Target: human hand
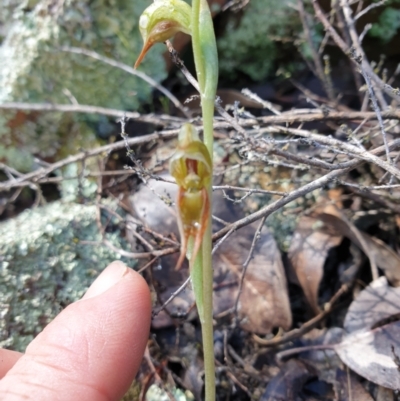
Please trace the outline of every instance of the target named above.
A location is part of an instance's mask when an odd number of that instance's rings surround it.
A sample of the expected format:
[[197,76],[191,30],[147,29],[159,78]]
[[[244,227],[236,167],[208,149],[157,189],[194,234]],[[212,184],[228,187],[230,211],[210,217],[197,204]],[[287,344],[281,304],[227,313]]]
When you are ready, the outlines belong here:
[[120,262],[113,262],[101,274],[90,287],[82,299],[70,305],[57,316],[31,343],[24,354],[8,350],[0,350],[0,400],[5,401],[33,400],[38,401],[118,401],[128,389],[139,368],[148,337],[151,317],[151,303],[149,290],[146,283],[141,276]]

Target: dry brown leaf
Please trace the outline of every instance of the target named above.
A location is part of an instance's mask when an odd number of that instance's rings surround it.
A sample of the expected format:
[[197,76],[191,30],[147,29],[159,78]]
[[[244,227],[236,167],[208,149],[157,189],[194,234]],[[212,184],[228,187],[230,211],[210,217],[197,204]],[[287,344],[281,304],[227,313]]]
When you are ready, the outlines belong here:
[[389,287],[385,276],[373,282],[364,290],[360,294],[350,307],[345,319],[344,327],[348,333],[341,343],[334,347],[342,361],[361,376],[375,383],[388,388],[395,389],[400,389],[400,321],[389,322],[390,318],[398,318],[400,311],[400,288]]
[[318,298],[319,287],[323,274],[323,268],[328,251],[339,244],[342,237],[347,237],[364,252],[370,261],[371,267],[377,277],[377,267],[381,268],[392,285],[400,286],[400,257],[383,242],[360,231],[351,223],[337,207],[331,204],[316,208],[317,212],[314,217],[306,216],[301,217],[293,237],[289,252],[289,257],[297,278],[314,313],[319,313]]
[[362,385],[352,372],[346,372],[338,368],[336,372],[336,377],[332,384],[333,384],[334,389],[336,397],[335,398],[336,401],[374,401],[370,394],[366,391]]
[[298,360],[291,359],[283,365],[280,371],[269,383],[264,393],[260,399],[260,401],[294,401],[298,399],[298,395],[302,389],[305,382],[313,375],[305,364]]
[[374,281],[360,293],[358,297],[353,301],[349,308],[345,318],[344,325],[345,330],[349,333],[352,333],[361,330],[368,330],[381,321],[400,314],[400,288],[394,288],[389,286],[385,277],[380,277],[379,279]]
[[333,188],[328,190],[326,196],[327,194],[327,198],[337,206],[337,208],[342,209],[343,207],[343,200],[342,202],[343,196],[343,188],[341,187],[336,187],[338,188]]
[[377,266],[381,268],[392,285],[399,286],[400,284],[400,257],[390,248],[384,243],[378,239],[372,237],[367,234],[360,231],[336,208],[332,204],[322,212],[317,217],[338,234],[348,238],[364,252],[369,259],[372,267]]
[[[281,327],[286,330],[290,328],[292,320],[286,280],[280,252],[272,235],[264,228],[254,251],[254,255],[247,268],[243,287],[238,306],[238,312],[242,329],[261,334],[269,334],[273,327]],[[254,225],[243,228],[236,233],[231,241],[227,242],[221,247],[221,251],[215,258],[220,260],[215,263],[216,269],[216,281],[220,283],[235,283],[234,285],[228,286],[224,289],[215,291],[215,300],[216,308],[221,312],[234,305],[238,292],[238,286],[241,276],[243,264],[248,256],[255,230]]]
[[320,222],[315,217],[302,216],[299,221],[291,242],[288,255],[294,270],[308,302],[315,314],[320,312],[318,304],[318,293],[319,287],[323,274],[323,267],[328,253],[331,248],[339,245],[342,239],[341,235],[334,235],[326,230]]
[[[301,359],[306,362],[308,366],[312,366],[320,381],[324,381],[332,383],[335,379],[337,369],[343,366],[342,362],[332,347],[341,342],[343,337],[343,329],[337,327],[333,327],[328,329],[314,329],[301,337],[297,344],[301,346],[311,347],[307,352],[301,352]],[[278,352],[277,357],[278,361],[283,356]],[[312,348],[316,345],[315,349]],[[285,351],[282,352],[284,355]]]
[[377,389],[375,401],[395,401],[395,398],[394,391],[390,389],[380,386],[379,385]]
[[368,331],[362,331],[346,336],[345,340],[339,345],[335,347],[336,351],[344,363],[360,375],[369,380],[375,383],[395,390],[400,388],[400,376],[399,367],[395,361],[400,352],[400,345],[399,341],[400,331],[400,322],[396,322]]
[[363,233],[363,236],[366,243],[370,250],[370,252],[373,256],[375,260],[378,267],[382,269],[384,273],[390,284],[397,287],[400,286],[400,257],[388,246],[382,241],[377,238],[369,236],[368,234]]
[[395,221],[398,228],[400,228],[400,215],[396,215],[395,217]]
[[333,205],[328,205],[323,212],[319,213],[317,217],[338,234],[344,236],[348,238],[354,243],[362,249],[369,259],[371,264],[371,268],[373,272],[377,272],[375,259],[365,240],[363,234],[346,218],[347,217]]

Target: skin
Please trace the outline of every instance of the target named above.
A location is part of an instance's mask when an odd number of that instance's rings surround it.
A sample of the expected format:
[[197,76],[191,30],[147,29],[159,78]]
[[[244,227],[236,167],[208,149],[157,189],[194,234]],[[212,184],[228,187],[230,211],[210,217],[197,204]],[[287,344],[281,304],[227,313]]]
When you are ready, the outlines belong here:
[[141,276],[120,262],[114,262],[105,269],[88,290],[82,299],[70,305],[57,316],[31,343],[24,354],[7,350],[0,350],[0,400],[5,401],[33,400],[48,401],[71,401],[75,400],[96,401],[115,401],[120,400],[129,387],[139,368],[148,338],[151,316],[151,301],[148,286]]

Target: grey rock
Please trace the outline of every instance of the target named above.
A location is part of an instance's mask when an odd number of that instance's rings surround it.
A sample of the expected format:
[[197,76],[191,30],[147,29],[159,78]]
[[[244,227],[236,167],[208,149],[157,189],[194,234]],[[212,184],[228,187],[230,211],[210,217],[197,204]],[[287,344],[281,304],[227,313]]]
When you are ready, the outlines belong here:
[[[71,203],[56,202],[33,210],[27,210],[16,217],[0,224],[0,346],[23,351],[27,345],[52,319],[65,306],[81,297],[100,272],[113,260],[120,259],[132,266],[135,262],[124,260],[117,253],[101,243],[102,238],[96,223],[96,206]],[[106,237],[115,247],[122,248],[127,245],[121,238],[119,223],[109,213],[102,211],[103,224],[108,224]],[[117,206],[108,204],[115,211]]]

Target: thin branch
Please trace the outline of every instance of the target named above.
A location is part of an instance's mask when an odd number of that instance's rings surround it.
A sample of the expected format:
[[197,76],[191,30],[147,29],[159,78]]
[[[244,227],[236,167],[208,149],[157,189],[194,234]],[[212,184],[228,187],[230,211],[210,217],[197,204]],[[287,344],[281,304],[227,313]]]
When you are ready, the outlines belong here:
[[213,190],[224,190],[222,191],[229,190],[233,190],[242,191],[253,194],[254,193],[259,193],[271,195],[286,196],[287,196],[287,192],[276,191],[272,191],[260,189],[252,188],[246,188],[228,185],[222,185],[220,186],[213,186]]
[[[37,182],[44,177],[47,176],[55,171],[64,167],[69,164],[100,155],[106,153],[126,148],[124,140],[79,153],[52,164],[48,167],[44,167],[23,175],[13,180],[4,182],[0,182],[0,191],[6,191],[14,187],[27,186]],[[152,141],[157,141],[161,139],[167,139],[175,137],[178,134],[179,130],[169,130],[163,132],[146,135],[141,137],[129,138],[127,141],[131,146]]]
[[175,253],[179,250],[179,247],[172,247],[166,248],[159,250],[155,250],[147,252],[131,252],[118,248],[109,241],[104,239],[100,242],[111,250],[119,254],[124,257],[134,259],[145,259],[151,257],[159,257],[164,256]]
[[372,103],[373,108],[376,114],[384,144],[386,149],[386,155],[388,163],[391,164],[391,161],[387,144],[387,137],[380,109],[377,100],[376,100],[374,88],[373,88],[370,77],[363,71],[362,66],[362,60],[360,60],[358,56],[353,53],[354,59],[359,63],[360,67],[360,71],[367,85],[368,90],[370,99]]
[[300,163],[318,168],[326,170],[333,170],[342,169],[348,167],[351,162],[339,163],[328,163],[324,161],[318,159],[312,158],[308,158],[294,154],[278,149],[272,148],[270,151],[270,153],[286,158],[286,159],[296,161]]
[[303,0],[298,0],[297,2],[298,10],[307,39],[307,42],[311,50],[312,56],[314,63],[317,77],[319,78],[330,101],[334,102],[335,98],[333,88],[326,75],[319,55],[314,45],[313,39],[307,18],[308,16],[304,8]]
[[136,119],[140,117],[140,114],[136,112],[127,112],[119,110],[87,105],[63,104],[35,103],[9,102],[11,103],[4,103],[0,104],[0,109],[9,110],[41,111],[50,112],[82,113],[93,114],[98,114],[113,117],[121,118],[125,114],[129,118]]
[[259,344],[268,347],[274,347],[294,340],[300,337],[308,332],[314,328],[322,321],[332,312],[334,304],[336,303],[341,296],[349,290],[349,288],[347,285],[343,284],[341,288],[337,291],[329,302],[326,306],[324,311],[321,312],[316,316],[302,325],[300,328],[292,330],[286,333],[279,337],[276,337],[272,339],[264,339],[256,335],[253,335],[253,339]]
[[370,24],[367,24],[365,25],[363,30],[359,36],[359,40],[360,44],[362,44],[365,37],[368,32],[372,27],[374,25]]
[[[333,181],[342,175],[361,165],[365,161],[361,160],[353,160],[347,168],[333,171],[316,179],[293,191],[285,197],[280,199],[237,221],[228,225],[217,232],[213,234],[213,240],[216,240],[222,237],[227,233],[233,231],[252,223],[265,216],[268,216],[279,209],[296,199],[324,186]],[[397,139],[389,144],[389,149],[398,149],[400,146],[400,139]],[[374,155],[379,155],[386,150],[382,146],[370,152]]]
[[153,317],[157,315],[169,305],[177,295],[178,295],[186,288],[189,283],[191,279],[190,275],[185,281],[177,290],[173,292],[169,298],[163,303],[163,305],[153,311],[152,315]]
[[2,169],[8,177],[11,180],[15,179],[14,175],[15,176],[19,177],[24,175],[15,169],[1,162],[0,163],[0,169]]
[[[377,194],[370,191],[374,190],[381,189],[392,189],[386,187],[390,186],[384,186],[385,188],[382,188],[382,186],[373,187],[366,187],[358,186],[348,182],[344,181],[339,181],[339,185],[347,186],[353,192],[363,197],[371,200],[374,202],[379,204],[388,209],[393,211],[395,213],[400,214],[400,205],[397,204],[385,199],[385,197],[381,194]],[[394,186],[399,189],[400,185]]]
[[386,0],[381,0],[381,1],[374,3],[371,4],[361,11],[354,17],[354,21],[356,21],[364,15],[371,11],[373,9],[379,7],[383,5],[388,1]]
[[[298,110],[297,112],[293,111],[282,113],[278,116],[266,116],[253,119],[239,119],[239,128],[238,131],[242,133],[245,127],[253,127],[254,125],[265,124],[282,124],[289,125],[297,123],[336,121],[340,122],[343,121],[372,121],[377,120],[377,116],[375,112],[343,111],[339,111],[339,112],[326,110],[322,111],[316,111],[313,108],[312,111],[309,110],[302,112]],[[400,110],[389,110],[382,113],[382,117],[386,119],[400,120]],[[214,125],[216,129],[227,128],[232,128],[231,121],[225,122],[218,121]],[[238,124],[238,122],[233,121],[235,124],[234,129]]]
[[[196,91],[200,93],[200,88],[198,83],[191,73],[187,69],[183,62],[179,57],[178,54],[169,41],[166,41],[166,44],[171,56],[173,61],[181,71],[185,77],[192,85],[196,90]],[[240,132],[244,135],[246,135],[245,130],[237,123],[235,119],[230,116],[220,105],[219,99],[217,98],[214,103],[215,107],[219,113],[229,124]],[[216,128],[215,123],[213,128]]]
[[264,108],[270,110],[273,114],[277,115],[281,115],[281,112],[275,108],[271,102],[266,101],[262,99],[256,94],[252,92],[249,89],[245,88],[247,89],[242,89],[241,92],[243,94],[252,100],[253,100],[258,103],[260,103],[263,107]]
[[[350,56],[350,49],[332,26],[324,14],[317,0],[311,0],[317,17],[323,25],[325,29],[329,34],[332,38],[336,44],[342,51],[345,55]],[[393,88],[387,88],[385,83],[373,72],[373,70],[367,61],[365,57],[363,57],[363,66],[365,71],[374,81],[379,87],[385,91],[385,93],[394,98],[400,100],[400,95],[396,94],[396,91],[393,90]],[[356,61],[349,58],[356,64]]]
[[[0,104],[0,109],[12,110],[77,113],[98,114],[113,117],[120,119],[125,115],[127,118],[150,122],[162,125],[169,123],[181,124],[184,120],[167,116],[142,116],[138,113],[87,105],[73,105],[38,103],[11,102]],[[253,120],[243,119],[239,119],[241,131],[245,127],[251,127],[257,124],[288,124],[312,122],[327,121],[356,121],[361,120],[372,121],[377,119],[376,112],[342,111],[316,111],[314,109],[304,111],[300,110],[281,113],[280,115],[259,117]],[[381,117],[388,119],[400,120],[400,109],[384,111]],[[214,123],[216,129],[227,128],[231,127],[230,123],[218,121]]]
[[94,51],[88,50],[83,48],[69,47],[61,47],[60,50],[66,52],[84,55],[90,57],[107,64],[120,69],[132,75],[139,77],[153,87],[158,90],[166,96],[187,118],[190,118],[187,108],[183,106],[181,102],[168,90],[146,74],[131,67],[125,64],[101,55]]
[[382,108],[387,109],[387,104],[381,92],[381,87],[377,92],[373,87],[368,70],[372,70],[360,43],[358,34],[356,30],[354,21],[352,17],[352,12],[348,0],[341,0],[341,4],[346,23],[352,40],[352,47],[350,51],[351,57],[358,65],[361,73],[367,85],[368,90],[371,102],[372,102],[373,108],[377,116],[386,150],[387,163],[392,164],[387,146],[387,138],[382,119],[380,108],[377,101],[376,96],[379,98]]
[[[369,152],[358,147],[347,143],[339,141],[333,138],[311,133],[307,131],[298,129],[293,129],[281,127],[271,127],[271,130],[275,129],[279,132],[286,132],[297,135],[312,139],[320,143],[329,145],[329,146],[337,148],[342,149],[355,155],[371,163],[375,164],[393,175],[400,180],[400,170],[391,164],[384,161],[372,154],[372,152]],[[387,142],[384,146],[385,152],[389,153],[389,148]]]
[[[231,228],[231,229],[227,231],[223,237],[215,244],[212,251],[212,255],[214,255],[218,249],[223,243],[224,242],[228,239],[230,235],[234,233],[235,229],[236,228]],[[214,241],[214,236],[213,239]]]
[[160,258],[157,257],[155,257],[153,258],[142,267],[138,270],[139,275],[140,274],[153,264],[153,263]]

